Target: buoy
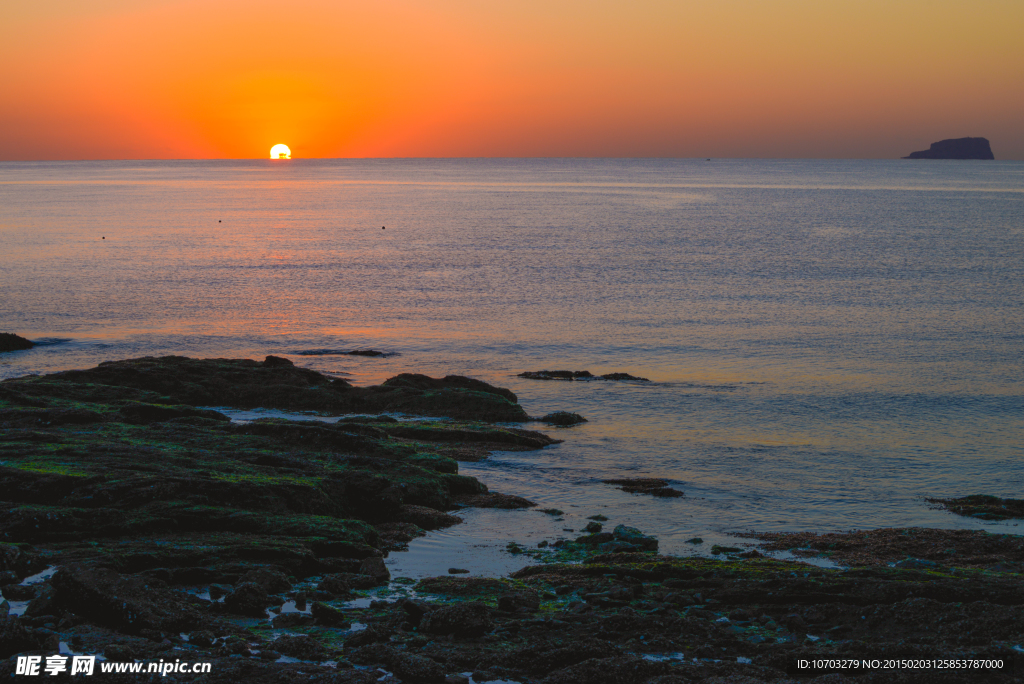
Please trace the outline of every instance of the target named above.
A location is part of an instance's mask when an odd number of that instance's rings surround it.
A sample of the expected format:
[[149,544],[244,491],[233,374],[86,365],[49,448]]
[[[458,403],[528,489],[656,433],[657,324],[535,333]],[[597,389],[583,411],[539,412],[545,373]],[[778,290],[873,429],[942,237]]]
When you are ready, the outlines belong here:
[[386,229],[384,228],[386,227],[382,226],[382,230]]

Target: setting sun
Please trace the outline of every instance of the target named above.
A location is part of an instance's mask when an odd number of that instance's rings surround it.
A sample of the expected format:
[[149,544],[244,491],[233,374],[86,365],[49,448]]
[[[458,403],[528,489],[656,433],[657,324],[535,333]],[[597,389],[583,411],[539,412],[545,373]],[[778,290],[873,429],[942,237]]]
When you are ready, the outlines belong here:
[[291,159],[291,152],[289,146],[282,144],[275,144],[270,151],[270,159]]

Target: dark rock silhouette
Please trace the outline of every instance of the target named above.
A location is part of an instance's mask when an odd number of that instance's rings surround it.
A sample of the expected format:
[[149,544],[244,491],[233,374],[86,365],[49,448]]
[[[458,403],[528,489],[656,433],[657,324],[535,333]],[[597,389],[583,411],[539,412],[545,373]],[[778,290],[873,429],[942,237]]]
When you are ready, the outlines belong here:
[[5,352],[29,349],[33,347],[34,343],[27,339],[11,333],[0,333],[0,352]]
[[994,156],[988,140],[982,137],[968,137],[956,139],[948,139],[932,143],[929,150],[913,152],[903,159],[947,159],[970,160],[993,160]]

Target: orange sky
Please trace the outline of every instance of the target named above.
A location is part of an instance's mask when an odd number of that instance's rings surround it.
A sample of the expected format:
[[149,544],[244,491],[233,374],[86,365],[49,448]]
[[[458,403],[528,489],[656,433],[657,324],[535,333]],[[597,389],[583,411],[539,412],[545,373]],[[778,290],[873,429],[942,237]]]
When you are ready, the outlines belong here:
[[705,0],[515,0],[376,0],[367,3],[338,0],[36,0],[4,2],[0,11],[0,160],[131,158],[265,158],[272,143],[285,142],[297,157],[593,156],[893,158],[947,137],[986,136],[999,159],[1024,159],[1024,39],[1024,3],[1019,0]]

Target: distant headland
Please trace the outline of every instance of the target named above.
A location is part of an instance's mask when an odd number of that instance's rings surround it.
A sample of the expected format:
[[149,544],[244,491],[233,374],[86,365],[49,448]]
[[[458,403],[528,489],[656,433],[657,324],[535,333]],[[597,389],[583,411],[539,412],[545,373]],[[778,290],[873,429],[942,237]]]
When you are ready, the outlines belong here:
[[969,160],[995,160],[988,139],[981,137],[966,137],[957,139],[948,139],[933,143],[928,150],[913,152],[903,159],[946,159]]

